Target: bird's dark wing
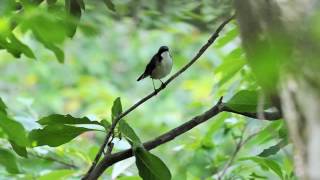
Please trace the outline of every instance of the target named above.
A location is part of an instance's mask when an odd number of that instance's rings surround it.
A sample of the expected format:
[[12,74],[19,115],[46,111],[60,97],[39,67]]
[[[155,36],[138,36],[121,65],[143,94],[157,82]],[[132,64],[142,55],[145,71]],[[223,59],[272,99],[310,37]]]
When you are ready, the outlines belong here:
[[144,79],[146,77],[150,76],[153,70],[155,69],[156,65],[160,60],[160,58],[158,54],[155,54],[147,65],[145,70],[143,74],[136,80],[138,81]]

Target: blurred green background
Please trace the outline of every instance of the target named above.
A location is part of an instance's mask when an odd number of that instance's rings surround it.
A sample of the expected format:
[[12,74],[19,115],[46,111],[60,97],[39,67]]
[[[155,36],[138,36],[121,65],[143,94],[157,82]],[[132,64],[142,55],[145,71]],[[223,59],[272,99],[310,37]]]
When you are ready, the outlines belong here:
[[[133,1],[127,0],[115,1],[116,13],[109,9],[101,1],[85,1],[86,9],[82,14],[77,31],[73,38],[66,38],[64,30],[55,24],[55,18],[63,13],[59,8],[63,5],[63,1],[58,1],[57,5],[48,10],[45,4],[27,9],[21,17],[16,14],[7,14],[0,18],[0,29],[6,29],[6,21],[11,18],[18,18],[20,23],[13,33],[35,53],[35,60],[24,55],[17,59],[5,50],[0,50],[0,96],[8,107],[9,114],[16,120],[22,123],[27,131],[41,127],[36,122],[39,118],[52,114],[70,114],[76,117],[86,116],[93,120],[111,119],[111,109],[114,99],[121,97],[123,108],[126,109],[153,90],[151,78],[136,82],[137,78],[143,71],[153,54],[163,45],[169,46],[174,62],[174,66],[171,75],[189,61],[205,43],[221,22],[232,14],[231,1],[208,0],[196,1]],[[265,122],[227,113],[223,113],[170,142],[151,151],[162,159],[170,169],[173,179],[186,179],[190,180],[215,179],[230,158],[242,133],[246,137],[258,132],[256,136],[245,144],[226,173],[223,179],[293,179],[293,166],[290,146],[269,157],[270,163],[276,163],[273,168],[240,158],[255,156],[267,148],[278,143],[280,139],[278,129],[284,129],[283,122]],[[234,21],[227,25],[218,39],[193,66],[171,83],[166,89],[124,118],[132,126],[143,141],[149,140],[187,121],[213,106],[222,95],[226,101],[241,89],[252,90],[258,89],[253,76],[245,61],[236,24]],[[79,179],[90,165],[102,142],[105,135],[103,132],[92,131],[85,133],[68,143],[55,148],[44,146],[28,149],[29,158],[16,157],[20,173],[16,174],[9,174],[4,167],[0,167],[0,179]],[[128,159],[113,166],[104,173],[102,179],[139,179],[133,159]],[[53,41],[64,53],[64,63],[59,63],[54,53],[46,48],[34,32],[35,27],[41,35]],[[115,152],[131,147],[125,140],[115,139]],[[11,147],[1,131],[0,145],[9,150]]]

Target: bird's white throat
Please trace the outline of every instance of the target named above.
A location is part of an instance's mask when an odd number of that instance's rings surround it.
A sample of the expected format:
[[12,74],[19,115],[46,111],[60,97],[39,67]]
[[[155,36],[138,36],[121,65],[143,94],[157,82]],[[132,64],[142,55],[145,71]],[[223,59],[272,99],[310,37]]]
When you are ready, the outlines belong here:
[[161,62],[156,64],[156,68],[153,71],[151,75],[151,78],[156,79],[160,79],[164,77],[170,73],[172,68],[172,59],[170,55],[169,51],[164,51],[166,52],[162,52],[161,55],[162,59]]

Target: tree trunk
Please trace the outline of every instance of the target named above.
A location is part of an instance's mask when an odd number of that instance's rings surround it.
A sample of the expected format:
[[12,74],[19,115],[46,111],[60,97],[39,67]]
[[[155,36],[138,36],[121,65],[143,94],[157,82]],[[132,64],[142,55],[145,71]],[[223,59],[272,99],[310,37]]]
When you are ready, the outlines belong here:
[[291,139],[293,143],[295,152],[295,173],[301,179],[309,179],[316,180],[320,179],[320,71],[320,43],[320,23],[316,21],[320,16],[319,12],[320,0],[235,0],[235,6],[243,44],[250,65],[257,78],[258,82],[272,99],[276,106],[280,107],[288,125]]

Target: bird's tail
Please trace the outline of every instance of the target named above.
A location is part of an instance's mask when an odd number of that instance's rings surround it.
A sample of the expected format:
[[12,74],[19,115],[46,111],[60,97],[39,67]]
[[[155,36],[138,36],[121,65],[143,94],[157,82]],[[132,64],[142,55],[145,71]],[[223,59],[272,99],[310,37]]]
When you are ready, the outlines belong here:
[[138,81],[139,81],[147,77],[147,74],[146,76],[144,72],[137,80]]

